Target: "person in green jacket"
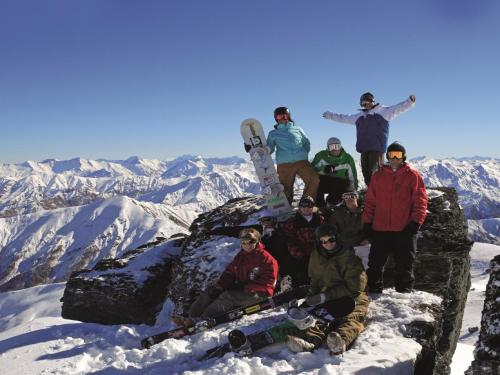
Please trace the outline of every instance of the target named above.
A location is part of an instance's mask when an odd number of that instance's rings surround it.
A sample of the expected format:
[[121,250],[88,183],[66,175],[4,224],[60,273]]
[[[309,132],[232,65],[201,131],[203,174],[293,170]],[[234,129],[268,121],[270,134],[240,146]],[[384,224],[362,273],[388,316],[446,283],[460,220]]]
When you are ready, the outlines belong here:
[[348,315],[332,325],[325,327],[321,324],[317,324],[288,337],[287,344],[290,350],[295,352],[304,351],[312,351],[321,345],[326,337],[331,354],[340,354],[350,347],[354,341],[363,330],[370,300],[366,292],[367,278],[360,258],[356,256],[352,247],[343,245],[338,241],[336,228],[328,224],[324,224],[316,229],[317,246],[311,255],[308,268],[308,272],[311,280],[309,296],[306,298],[304,307],[320,305],[328,301],[344,297],[353,297],[356,303],[355,309]]
[[339,242],[345,245],[355,246],[366,245],[369,243],[368,239],[363,228],[362,218],[363,210],[358,203],[358,194],[354,191],[346,191],[342,196],[342,204],[336,207],[330,215],[328,222],[337,228]]
[[321,151],[316,154],[312,162],[313,167],[319,172],[320,180],[316,201],[317,207],[325,207],[325,202],[324,195],[328,194],[326,201],[332,205],[336,205],[341,201],[341,197],[343,193],[349,190],[353,191],[358,189],[358,184],[356,167],[352,156],[344,150],[339,139],[334,137],[327,140],[327,149]]

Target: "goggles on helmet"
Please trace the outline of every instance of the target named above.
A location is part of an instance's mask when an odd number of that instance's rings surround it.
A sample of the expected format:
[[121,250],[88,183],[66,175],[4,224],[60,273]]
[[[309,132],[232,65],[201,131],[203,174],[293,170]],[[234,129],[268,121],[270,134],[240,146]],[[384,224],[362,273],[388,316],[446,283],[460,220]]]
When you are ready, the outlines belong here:
[[404,155],[403,151],[388,151],[387,154],[387,159],[403,159]]
[[337,143],[333,143],[328,145],[328,150],[330,151],[337,150],[341,150],[342,147],[341,144]]
[[280,113],[282,114],[277,114],[275,115],[275,119],[279,121],[282,120],[287,120],[289,119],[289,115],[286,113]]

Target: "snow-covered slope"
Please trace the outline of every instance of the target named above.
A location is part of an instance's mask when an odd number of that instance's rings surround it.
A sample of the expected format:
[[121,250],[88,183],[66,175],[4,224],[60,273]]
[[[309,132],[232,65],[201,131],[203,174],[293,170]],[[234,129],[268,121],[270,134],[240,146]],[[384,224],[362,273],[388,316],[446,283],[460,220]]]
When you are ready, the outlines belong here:
[[455,188],[459,196],[459,201],[464,210],[465,215],[468,220],[470,236],[472,240],[500,244],[500,160],[492,158],[478,158],[449,159],[439,160],[427,158],[420,158],[410,161],[421,173],[427,186],[446,186]]
[[135,248],[145,243],[153,241],[158,237],[167,237],[179,232],[186,232],[188,224],[169,206],[137,201],[123,196],[117,196],[108,199],[81,206],[39,211],[32,214],[19,215],[0,219],[0,290],[20,288],[39,284],[66,280],[71,272],[86,267],[92,266],[101,258],[118,256],[126,250]]
[[[248,332],[267,326],[284,315],[282,310],[247,316],[238,321],[220,326],[216,329],[179,340],[169,339],[147,351],[139,349],[140,338],[173,327],[169,319],[173,306],[171,301],[166,301],[156,326],[132,325],[105,326],[62,319],[60,299],[66,286],[62,283],[28,288],[20,291],[0,293],[0,367],[4,375],[37,374],[77,375],[90,373],[111,374],[127,373],[134,374],[180,374],[188,371],[192,374],[225,374],[230,375],[257,374],[376,374],[399,375],[412,373],[412,364],[420,348],[419,344],[405,336],[405,323],[415,319],[425,320],[431,317],[415,308],[419,305],[425,306],[436,301],[436,297],[423,292],[406,295],[397,293],[390,289],[371,303],[367,329],[361,334],[353,347],[341,357],[329,355],[327,349],[322,348],[313,353],[292,354],[282,343],[249,357],[236,357],[231,353],[219,360],[198,362],[193,359],[218,342],[225,341],[229,331],[237,326]],[[499,246],[475,244],[472,252],[473,288],[464,318],[462,343],[452,365],[452,375],[458,374],[469,365],[471,346],[477,334],[470,335],[466,329],[479,324],[482,305],[481,295],[484,289],[488,259],[500,251]],[[226,249],[228,245],[220,241],[216,247],[221,246]]]

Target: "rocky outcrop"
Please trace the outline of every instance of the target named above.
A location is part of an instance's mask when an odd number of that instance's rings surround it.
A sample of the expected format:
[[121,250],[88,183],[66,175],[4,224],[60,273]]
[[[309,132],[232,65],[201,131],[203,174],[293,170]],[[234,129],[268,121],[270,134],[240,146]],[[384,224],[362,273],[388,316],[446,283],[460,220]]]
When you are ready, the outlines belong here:
[[484,306],[482,314],[481,327],[479,338],[474,354],[474,360],[466,373],[468,375],[496,375],[500,374],[500,255],[498,255],[490,262],[490,277],[487,285]]
[[412,333],[423,346],[422,353],[415,366],[415,374],[449,374],[449,367],[455,350],[459,335],[468,291],[470,287],[470,258],[469,253],[473,243],[468,239],[463,212],[458,203],[458,197],[455,190],[450,188],[428,189],[429,197],[428,213],[418,239],[418,251],[415,264],[415,289],[432,293],[444,298],[440,310],[435,312],[436,320],[431,324],[424,324],[418,323],[412,327]]
[[118,259],[106,259],[98,262],[92,270],[85,270],[74,272],[67,283],[62,300],[62,317],[69,319],[106,324],[122,324],[129,323],[142,324],[154,324],[155,318],[166,296],[167,288],[172,278],[171,268],[174,260],[179,254],[184,237],[178,237],[168,240],[160,237],[155,241],[128,252]]
[[[154,321],[154,314],[159,308],[165,297],[170,297],[180,311],[185,309],[200,291],[215,280],[225,266],[224,261],[240,250],[237,240],[209,235],[213,227],[245,225],[254,223],[262,206],[262,198],[254,196],[230,200],[225,205],[199,216],[190,227],[191,235],[185,239],[177,257],[165,259],[158,266],[159,278],[149,282],[147,286],[158,288],[148,291],[143,283],[142,294],[149,298],[146,310],[144,301],[126,300],[126,295],[133,295],[140,289],[124,274],[120,281],[107,270],[102,274],[97,271],[88,271],[77,274],[68,283],[68,288],[75,290],[64,294],[64,302],[69,312],[70,298],[74,298],[73,304],[88,297],[96,300],[92,306],[100,311],[99,321],[113,323],[144,322],[150,324]],[[431,310],[435,318],[433,322],[420,321],[409,324],[406,334],[416,339],[422,346],[422,350],[415,364],[415,374],[449,374],[449,366],[458,339],[470,278],[469,271],[470,263],[469,252],[473,243],[468,240],[463,213],[459,205],[455,190],[446,188],[428,189],[430,199],[427,218],[419,234],[417,255],[415,267],[416,289],[436,294],[442,298],[441,305],[421,306],[426,311]],[[117,314],[128,303],[135,307],[142,306],[142,311],[135,310],[127,316]],[[390,266],[386,273],[386,286],[393,285]],[[96,291],[101,280],[107,280],[103,291]],[[104,299],[106,308],[97,307],[99,299]],[[83,320],[77,313],[73,312],[71,318]],[[74,286],[79,278],[82,286]],[[89,314],[91,308],[85,308]],[[91,284],[92,277],[96,280]],[[77,305],[72,311],[78,310]],[[152,247],[148,252],[158,247]]]

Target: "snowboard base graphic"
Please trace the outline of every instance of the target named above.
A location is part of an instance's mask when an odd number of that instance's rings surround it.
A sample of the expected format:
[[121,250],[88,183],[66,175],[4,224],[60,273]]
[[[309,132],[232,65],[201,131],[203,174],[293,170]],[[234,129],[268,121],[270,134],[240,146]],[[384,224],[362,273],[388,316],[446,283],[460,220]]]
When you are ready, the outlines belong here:
[[245,143],[251,147],[249,154],[255,168],[261,188],[262,193],[265,199],[267,209],[271,210],[276,216],[283,216],[290,213],[292,209],[285,195],[283,186],[280,182],[275,166],[268,149],[265,135],[262,126],[258,120],[250,118],[243,121],[240,127],[240,132]]

